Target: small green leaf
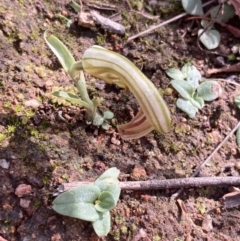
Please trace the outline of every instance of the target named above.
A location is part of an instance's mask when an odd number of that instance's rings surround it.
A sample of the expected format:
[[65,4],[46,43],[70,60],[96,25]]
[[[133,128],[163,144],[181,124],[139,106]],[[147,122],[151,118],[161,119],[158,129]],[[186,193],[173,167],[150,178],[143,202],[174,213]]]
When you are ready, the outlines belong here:
[[110,192],[113,197],[115,201],[115,206],[119,198],[121,190],[119,186],[118,176],[120,172],[117,168],[113,167],[115,168],[111,168],[106,171],[98,178],[97,177],[96,181],[93,183],[98,186],[102,192],[105,191]]
[[182,74],[183,72],[184,79],[186,79],[189,73],[193,70],[197,70],[196,67],[189,63],[185,64],[181,69]]
[[236,134],[236,138],[238,147],[240,147],[240,126],[237,130]]
[[45,31],[44,36],[45,41],[56,56],[64,69],[65,69],[65,71],[69,73],[69,71],[73,63],[74,65],[75,61],[75,60],[72,55],[68,49],[58,38],[53,35],[51,35],[47,36],[47,31]]
[[101,115],[96,113],[96,114],[93,120],[93,125],[97,126],[101,126],[103,124],[104,120],[104,119]]
[[103,123],[101,126],[104,130],[109,130],[110,126],[108,123],[104,122]]
[[115,167],[111,167],[113,168],[110,168],[103,173],[102,175],[97,178],[95,182],[97,181],[108,180],[110,177],[110,179],[115,178],[117,181],[118,175],[119,177],[120,171]]
[[[200,40],[207,49],[211,49],[210,50],[215,48],[219,46],[220,41],[221,37],[219,32],[216,30],[213,29],[209,30],[205,32],[201,35]],[[199,29],[198,33],[198,37],[204,30],[203,29]]]
[[57,91],[53,93],[54,96],[61,97],[65,99],[71,103],[73,104],[77,104],[81,106],[83,106],[87,108],[90,108],[90,105],[86,102],[82,100],[77,96],[73,94],[65,92],[66,91]]
[[183,80],[184,78],[183,74],[179,69],[171,68],[169,69],[168,69],[165,71],[168,76],[173,79],[178,80]]
[[201,74],[200,73],[197,69],[194,69],[190,71],[187,76],[187,82],[191,84],[195,90],[196,88],[197,90],[198,85],[199,87],[199,82],[201,78]]
[[200,97],[196,94],[198,93],[194,93],[193,98],[190,100],[193,105],[199,109],[202,109],[204,105],[204,100]]
[[105,119],[109,119],[108,120],[113,118],[114,116],[113,112],[109,111],[105,111],[103,114],[103,116]]
[[201,15],[199,16],[203,15],[202,0],[182,0],[182,5],[184,9],[188,14],[195,15]]
[[99,219],[99,214],[96,210],[93,203],[95,202],[100,194],[100,190],[96,185],[90,184],[88,185],[87,185],[75,188],[69,191],[65,192],[61,194],[54,200],[53,205],[53,209],[60,214],[84,220],[93,222]]
[[105,192],[101,192],[100,197],[99,195],[98,200],[96,204],[95,205],[96,210],[103,213],[109,211],[113,208],[115,207],[115,201],[111,193],[109,192],[103,191]]
[[211,18],[221,22],[225,23],[229,21],[229,19],[233,18],[235,15],[235,11],[233,6],[232,5],[224,4],[223,7],[224,8],[220,10],[220,13],[219,11],[220,5],[215,6],[211,11]]
[[69,5],[78,13],[79,13],[81,9],[79,4],[72,0],[70,4]]
[[177,91],[183,98],[188,99],[188,100],[192,98],[194,91],[194,89],[192,85],[186,81],[182,80],[173,80],[170,82],[174,89],[177,90]]
[[217,81],[211,80],[209,81],[205,81],[201,83],[197,89],[198,96],[202,98],[203,100],[208,101],[212,101],[216,99],[221,95],[222,91],[222,89],[220,85]]
[[240,96],[236,96],[234,100],[234,101],[238,108],[240,108]]
[[95,232],[99,237],[103,236],[105,236],[109,233],[111,224],[110,212],[106,212],[102,214],[101,214],[99,219],[96,221],[92,223]]
[[179,98],[176,103],[177,107],[186,113],[190,118],[194,118],[198,110],[198,108],[197,108],[188,100],[186,100]]

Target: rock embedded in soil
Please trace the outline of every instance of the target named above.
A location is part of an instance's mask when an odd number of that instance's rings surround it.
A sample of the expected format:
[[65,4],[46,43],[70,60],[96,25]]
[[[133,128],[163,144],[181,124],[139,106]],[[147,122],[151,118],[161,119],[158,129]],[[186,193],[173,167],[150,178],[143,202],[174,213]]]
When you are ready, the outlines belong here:
[[4,169],[9,169],[10,163],[6,161],[8,160],[4,159],[0,159],[0,166]]
[[32,191],[32,187],[29,185],[23,184],[21,184],[16,188],[15,193],[18,197],[24,197],[22,196],[27,195],[31,193]]
[[146,169],[145,171],[144,167],[138,164],[134,166],[134,168],[130,175],[132,180],[145,180],[147,176]]
[[28,208],[31,202],[30,200],[21,198],[20,201],[20,206],[24,208]]
[[30,107],[37,108],[41,105],[39,101],[35,99],[31,99],[27,101],[26,100],[25,105],[26,107]]

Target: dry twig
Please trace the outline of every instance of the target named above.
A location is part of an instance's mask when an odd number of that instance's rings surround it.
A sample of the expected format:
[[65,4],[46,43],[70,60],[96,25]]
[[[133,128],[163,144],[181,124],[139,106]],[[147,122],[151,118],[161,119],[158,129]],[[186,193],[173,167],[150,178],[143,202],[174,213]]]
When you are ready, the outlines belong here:
[[[150,28],[137,34],[133,36],[128,38],[127,41],[128,42],[136,38],[141,37],[148,34],[161,27],[177,20],[183,17],[188,15],[187,13],[183,13],[179,15],[178,15],[173,18],[170,19],[155,26],[153,26]],[[204,7],[214,2],[216,0],[210,0],[210,1],[204,4],[203,3],[203,7]]]
[[[122,190],[146,190],[161,189],[182,188],[198,187],[207,186],[229,186],[240,185],[240,177],[199,177],[197,178],[192,177],[188,178],[168,179],[161,180],[139,181],[132,181],[120,182],[119,185]],[[63,190],[63,191],[67,191],[76,187],[83,186],[81,185],[91,184],[91,182],[73,182],[71,183],[66,183],[62,184]]]

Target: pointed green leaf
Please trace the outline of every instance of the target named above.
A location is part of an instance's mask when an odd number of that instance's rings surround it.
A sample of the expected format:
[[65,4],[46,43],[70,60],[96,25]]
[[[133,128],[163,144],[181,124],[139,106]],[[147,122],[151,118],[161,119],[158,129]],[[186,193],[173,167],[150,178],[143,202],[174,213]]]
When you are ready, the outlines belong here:
[[92,223],[95,232],[99,237],[104,236],[105,236],[109,233],[111,224],[110,212],[105,212],[107,213],[103,213],[98,220]]
[[54,96],[61,97],[65,99],[71,103],[73,104],[77,104],[81,106],[83,106],[87,108],[90,108],[90,105],[84,101],[82,100],[77,96],[73,94],[65,92],[66,91],[57,91],[53,93]]
[[98,200],[96,204],[95,205],[96,210],[103,213],[109,211],[113,208],[115,207],[115,201],[111,193],[109,192],[103,191],[105,192],[101,192],[100,197],[99,195]]
[[69,73],[69,71],[71,67],[75,62],[75,60],[72,55],[68,49],[58,38],[53,35],[51,35],[47,36],[47,31],[45,31],[44,36],[45,41],[56,56],[61,64],[65,71]]
[[240,126],[237,130],[236,134],[236,138],[238,147],[240,147]]
[[53,209],[60,214],[92,222],[97,220],[99,218],[99,214],[96,210],[93,203],[95,202],[100,194],[100,189],[96,186],[92,184],[88,185],[82,186],[60,194],[54,201],[53,204]]
[[[216,30],[213,29],[209,30],[205,32],[201,35],[200,40],[207,49],[211,49],[210,50],[215,48],[219,46],[220,41],[221,37],[219,32]],[[199,29],[198,33],[198,37],[204,30],[203,29]]]
[[190,118],[194,118],[198,110],[198,108],[197,108],[188,100],[184,100],[180,98],[179,98],[176,103],[177,107],[186,113]]
[[178,80],[183,80],[184,78],[183,74],[179,69],[171,68],[169,69],[168,69],[165,71],[168,76],[173,79]]
[[79,13],[81,9],[79,4],[72,0],[70,4],[69,5],[78,13]]
[[199,16],[203,15],[202,0],[182,0],[182,5],[184,9],[188,14],[195,15],[201,15]]
[[194,92],[194,89],[192,85],[186,81],[182,80],[173,80],[170,82],[174,89],[184,98],[189,100],[190,99],[191,99]]
[[236,96],[234,100],[234,101],[238,108],[240,108],[240,96]]
[[217,81],[211,80],[209,81],[205,81],[201,83],[197,89],[198,96],[202,98],[203,100],[208,101],[212,101],[216,99],[221,95],[222,91],[222,89],[220,85]]

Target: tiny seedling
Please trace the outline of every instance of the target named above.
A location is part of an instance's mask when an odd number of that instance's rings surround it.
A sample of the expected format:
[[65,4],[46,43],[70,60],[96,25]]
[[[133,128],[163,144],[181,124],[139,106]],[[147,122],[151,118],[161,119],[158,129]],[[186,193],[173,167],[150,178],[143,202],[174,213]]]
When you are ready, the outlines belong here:
[[[91,100],[89,96],[87,91],[85,79],[82,69],[82,62],[80,61],[76,62],[74,58],[70,52],[64,44],[56,37],[52,35],[48,36],[46,31],[44,34],[44,38],[46,42],[50,48],[56,56],[66,72],[70,75],[74,82],[76,87],[80,93],[81,99],[75,94],[63,91],[55,91],[53,94],[54,96],[63,98],[72,104],[76,104],[82,106],[86,108],[86,117],[87,123],[91,123],[96,126],[102,126],[103,129],[108,129],[109,125],[106,122],[107,119],[111,119],[114,116],[112,112],[108,111],[102,115],[97,109],[97,107],[102,100],[99,98],[94,98]],[[111,118],[108,117],[111,116]]]
[[113,167],[104,172],[101,176],[97,178],[93,184],[89,184],[78,187],[66,192],[61,194],[54,200],[53,205],[53,209],[60,214],[79,219],[92,222],[94,230],[98,236],[105,236],[109,233],[111,224],[110,210],[115,207],[119,198],[121,189],[120,190],[118,178],[120,172],[117,168]]
[[[219,46],[220,41],[221,37],[219,31],[215,29],[214,28],[214,24],[211,24],[210,22],[203,19],[201,22],[202,28],[198,30],[198,36],[200,36],[200,40],[204,46],[208,49],[213,49]],[[211,9],[210,14],[212,19],[221,23],[225,23],[235,15],[235,11],[233,6],[226,3],[224,3],[222,9],[220,9],[220,5],[218,5]],[[192,15],[203,16],[204,14],[202,4],[202,0],[196,0],[192,1],[186,0],[182,0],[182,5],[184,9],[187,13]],[[206,32],[205,30],[206,27]]]
[[171,82],[170,82],[174,89],[179,93],[181,97],[177,99],[176,105],[180,109],[186,113],[190,118],[194,118],[198,110],[202,109],[204,105],[204,101],[212,101],[216,99],[221,95],[222,91],[221,87],[217,81],[211,80],[203,79],[200,73],[196,68],[196,67],[188,63],[183,66],[181,70],[173,68],[167,70],[166,73],[170,78],[172,78]]

